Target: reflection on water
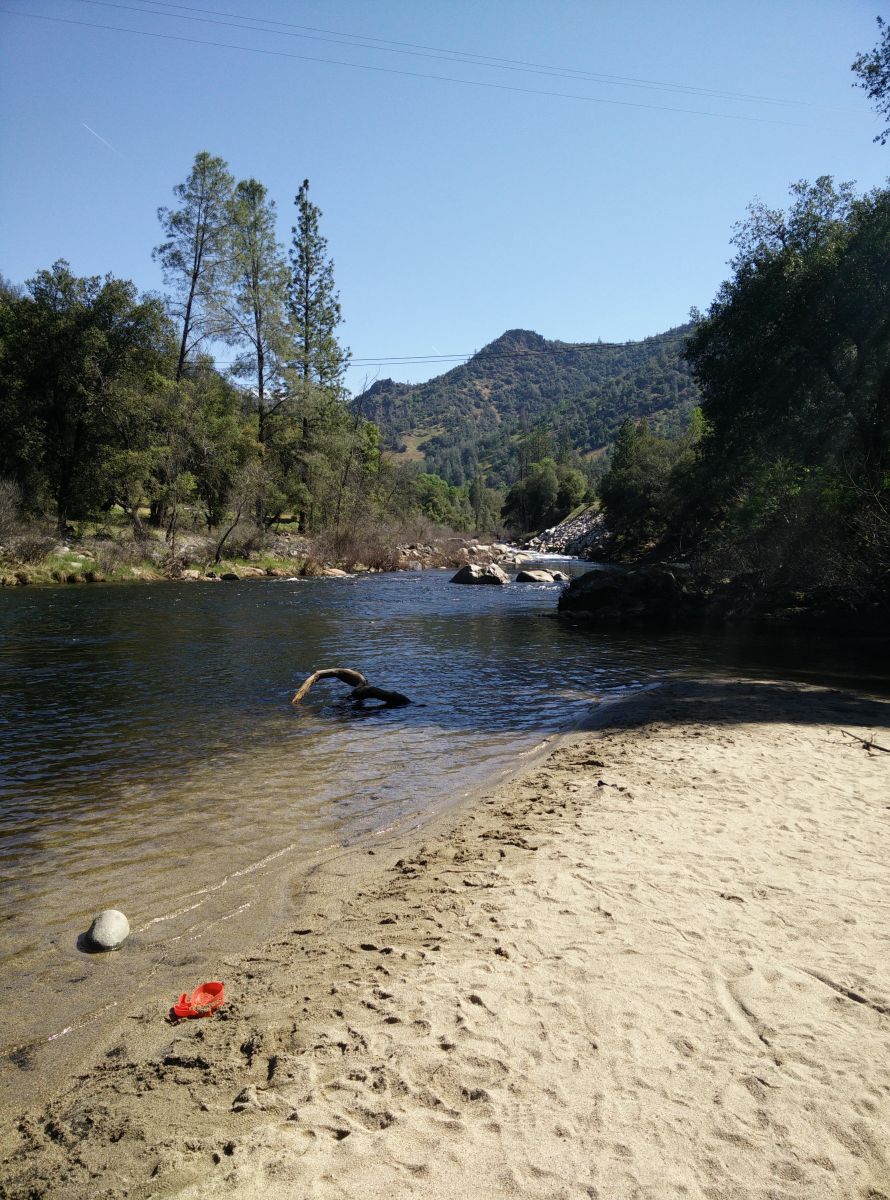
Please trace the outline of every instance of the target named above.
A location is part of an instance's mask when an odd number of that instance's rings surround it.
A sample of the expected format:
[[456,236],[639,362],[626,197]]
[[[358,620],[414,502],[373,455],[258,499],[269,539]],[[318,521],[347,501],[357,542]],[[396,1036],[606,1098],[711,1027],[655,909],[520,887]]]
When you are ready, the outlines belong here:
[[[332,845],[374,834],[407,817],[439,808],[508,767],[518,754],[586,710],[592,700],[613,688],[649,683],[669,672],[750,671],[886,689],[886,671],[873,653],[867,660],[849,647],[830,653],[814,639],[647,636],[573,630],[552,618],[559,586],[456,587],[439,571],[330,581],[16,590],[0,594],[0,876],[9,918],[0,925],[0,998],[7,1010],[33,987],[46,989],[83,962],[74,948],[76,936],[103,907],[122,907],[135,930],[129,960],[156,966],[175,939],[199,935],[211,947],[220,923],[249,902],[259,881]],[[340,683],[318,683],[299,710],[289,706],[291,692],[305,675],[321,666],[349,666],[416,699],[415,706],[359,716],[345,701]],[[56,1012],[17,1025],[11,1037],[44,1036],[58,1020]],[[98,1002],[87,986],[76,1002],[82,1012]],[[124,978],[128,966],[114,965],[102,979]]]

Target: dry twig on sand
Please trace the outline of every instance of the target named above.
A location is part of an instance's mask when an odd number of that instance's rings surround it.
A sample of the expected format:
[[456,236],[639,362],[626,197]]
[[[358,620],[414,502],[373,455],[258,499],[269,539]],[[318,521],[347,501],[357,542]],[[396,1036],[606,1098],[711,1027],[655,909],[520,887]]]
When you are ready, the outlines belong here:
[[859,735],[844,730],[839,731],[844,735],[859,742],[863,748],[870,752],[876,750],[890,754],[890,748],[882,746],[875,741],[873,735],[869,738],[863,738]]

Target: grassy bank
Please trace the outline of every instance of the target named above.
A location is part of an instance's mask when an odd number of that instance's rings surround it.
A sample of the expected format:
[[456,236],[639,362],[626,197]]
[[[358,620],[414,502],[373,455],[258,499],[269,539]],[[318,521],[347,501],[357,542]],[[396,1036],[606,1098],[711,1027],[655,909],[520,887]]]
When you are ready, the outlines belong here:
[[467,559],[459,553],[469,540],[451,530],[422,521],[399,527],[382,527],[369,531],[328,532],[309,539],[287,528],[265,529],[251,525],[237,526],[225,537],[192,531],[168,539],[164,532],[144,526],[139,532],[112,519],[102,524],[89,524],[70,531],[63,537],[45,527],[19,526],[0,532],[0,587],[86,583],[128,583],[144,581],[194,581],[239,578],[318,576],[337,569],[352,572],[384,571],[439,566],[456,566]]
[[107,532],[90,532],[64,539],[34,533],[13,538],[4,545],[0,559],[0,586],[8,586],[211,579],[233,574],[239,577],[292,576],[310,569],[311,548],[296,540],[289,544],[278,544],[267,549],[233,548],[233,554],[217,558],[208,538],[185,539],[175,551],[159,536],[136,537]]

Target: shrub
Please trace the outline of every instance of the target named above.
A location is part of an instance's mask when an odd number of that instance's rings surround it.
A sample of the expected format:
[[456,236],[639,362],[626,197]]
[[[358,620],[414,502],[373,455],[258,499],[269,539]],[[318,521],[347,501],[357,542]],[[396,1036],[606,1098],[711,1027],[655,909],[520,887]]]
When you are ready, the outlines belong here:
[[8,545],[7,556],[13,561],[34,565],[41,563],[51,552],[55,544],[55,538],[37,532],[28,532],[10,539]]
[[382,528],[374,529],[341,531],[337,533],[329,532],[318,537],[315,542],[315,558],[335,562],[347,570],[353,570],[359,566],[381,570],[398,570],[400,556],[396,548],[396,539],[392,532]]
[[123,567],[132,565],[145,557],[145,546],[132,542],[121,543],[103,540],[95,545],[93,551],[97,565],[101,573],[106,576],[111,575]]

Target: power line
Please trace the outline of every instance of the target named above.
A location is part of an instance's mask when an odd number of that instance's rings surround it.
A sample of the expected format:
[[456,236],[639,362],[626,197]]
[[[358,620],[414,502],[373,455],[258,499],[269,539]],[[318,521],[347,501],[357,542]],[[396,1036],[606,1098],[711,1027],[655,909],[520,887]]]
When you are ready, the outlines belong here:
[[205,46],[281,58],[339,66],[381,74],[388,74],[411,78],[432,80],[484,89],[538,96],[552,97],[610,106],[630,107],[743,122],[792,126],[796,123],[761,117],[696,110],[624,100],[620,100],[522,87],[486,81],[469,80],[460,78],[298,54],[291,52],[218,42],[178,35],[128,28],[0,8],[0,12],[29,19],[107,31],[119,32],[166,41]]
[[[615,75],[476,54],[472,52],[398,42],[277,21],[271,18],[246,16],[241,14],[152,0],[153,8],[139,7],[110,0],[77,0],[77,2],[97,6],[247,30],[323,42],[386,53],[418,57],[528,74],[536,74],[648,90],[653,90],[734,101],[788,105],[805,105],[810,102],[742,93]],[[159,8],[177,10],[173,13],[159,11]],[[196,13],[202,16],[183,16],[182,13]],[[234,19],[230,21],[215,19],[222,17]]]
[[[551,356],[555,354],[578,353],[600,350],[613,350],[642,345],[650,338],[641,341],[576,343],[566,344],[556,343],[544,348],[532,347],[510,351],[485,349],[459,354],[381,356],[354,358],[349,359],[349,366],[381,366],[443,364],[453,361],[465,362],[473,358],[479,358],[483,360],[535,356]],[[214,366],[230,366],[242,360],[230,360],[212,359]]]

